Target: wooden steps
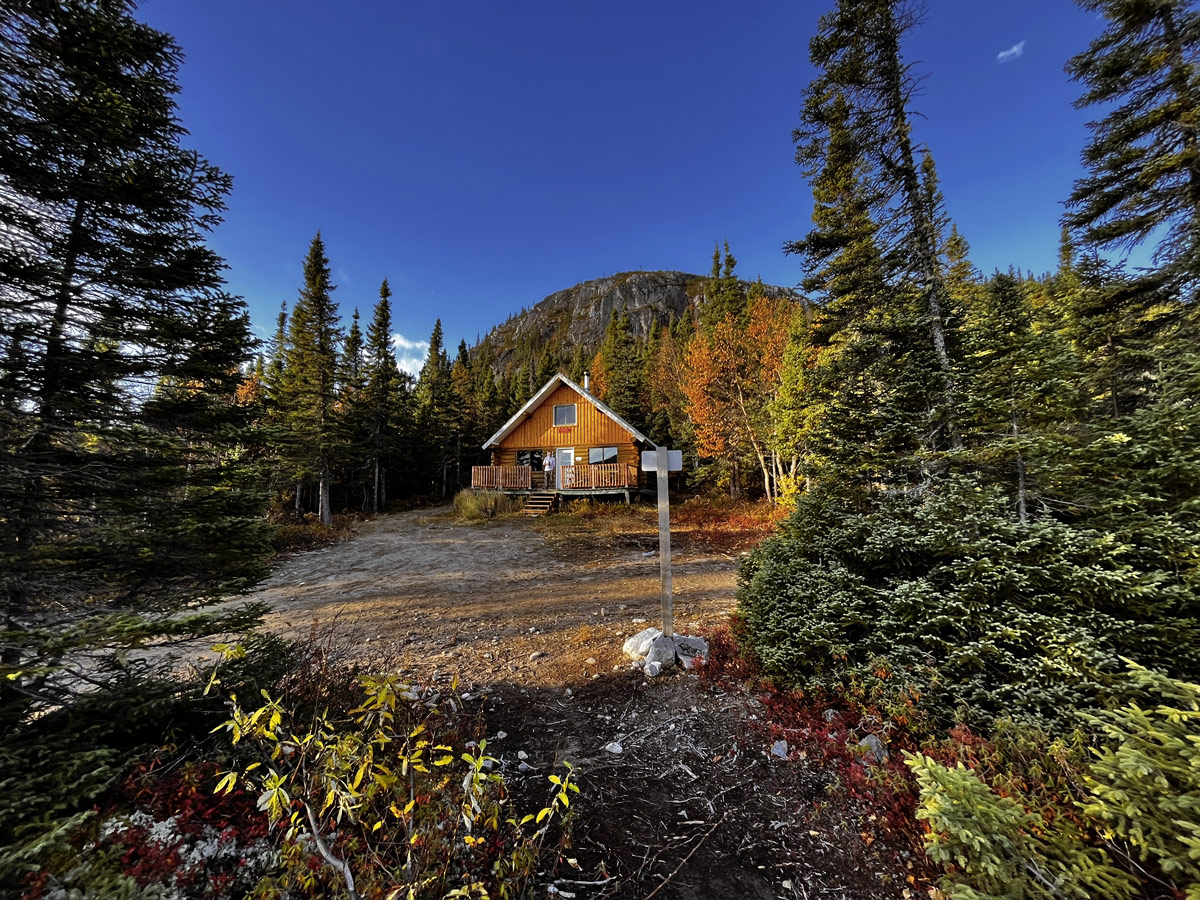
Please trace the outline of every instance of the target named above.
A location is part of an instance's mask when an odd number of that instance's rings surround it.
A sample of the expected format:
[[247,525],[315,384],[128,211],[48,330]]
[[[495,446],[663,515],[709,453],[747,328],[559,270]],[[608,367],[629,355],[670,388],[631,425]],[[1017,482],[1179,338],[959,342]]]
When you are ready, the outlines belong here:
[[543,515],[551,511],[556,502],[557,496],[556,492],[535,492],[528,495],[523,511],[526,516],[538,516]]

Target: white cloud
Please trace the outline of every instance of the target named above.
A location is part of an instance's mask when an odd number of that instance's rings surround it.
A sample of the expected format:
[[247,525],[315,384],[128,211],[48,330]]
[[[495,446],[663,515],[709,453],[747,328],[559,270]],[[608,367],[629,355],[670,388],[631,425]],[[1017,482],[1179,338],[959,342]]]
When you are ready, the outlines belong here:
[[997,62],[1002,63],[1006,63],[1023,55],[1026,41],[1022,40],[1009,49],[1001,51],[997,56]]
[[395,351],[399,368],[404,371],[414,376],[418,375],[427,355],[429,347],[428,341],[406,339],[400,332],[392,335],[392,345]]

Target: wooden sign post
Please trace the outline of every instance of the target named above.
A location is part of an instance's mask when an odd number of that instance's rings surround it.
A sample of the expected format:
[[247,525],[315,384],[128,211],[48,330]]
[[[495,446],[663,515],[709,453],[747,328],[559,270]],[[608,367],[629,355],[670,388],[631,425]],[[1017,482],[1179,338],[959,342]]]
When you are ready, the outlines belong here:
[[653,451],[644,451],[641,458],[643,471],[656,471],[657,478],[660,572],[661,581],[662,633],[668,637],[673,637],[673,607],[670,534],[669,527],[669,504],[668,471],[682,471],[682,452],[660,447]]

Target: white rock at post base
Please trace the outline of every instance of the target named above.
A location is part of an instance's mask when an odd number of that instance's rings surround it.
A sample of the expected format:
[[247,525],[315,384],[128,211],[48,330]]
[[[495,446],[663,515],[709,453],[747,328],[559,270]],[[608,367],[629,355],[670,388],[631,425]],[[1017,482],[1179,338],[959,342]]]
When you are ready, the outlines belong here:
[[661,629],[651,627],[645,629],[626,640],[623,645],[623,653],[632,659],[640,659],[646,657],[652,643],[657,638],[662,636]]
[[647,665],[657,663],[664,669],[672,668],[675,664],[676,654],[676,644],[674,639],[660,634],[651,643],[646,656]]
[[662,667],[661,663],[657,662],[645,662],[643,670],[645,675],[649,677],[656,677],[661,673]]
[[709,647],[707,642],[701,638],[692,636],[678,636],[674,638],[677,655],[682,666],[686,671],[695,665],[697,660],[704,661],[708,660]]

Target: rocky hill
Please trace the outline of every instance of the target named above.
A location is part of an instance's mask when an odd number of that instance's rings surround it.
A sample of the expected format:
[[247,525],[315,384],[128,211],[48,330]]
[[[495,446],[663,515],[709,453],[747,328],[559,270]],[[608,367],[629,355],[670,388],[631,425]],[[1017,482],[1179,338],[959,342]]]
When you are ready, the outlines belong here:
[[[497,374],[506,373],[548,350],[555,351],[563,361],[570,359],[580,347],[588,357],[597,350],[613,312],[624,309],[628,312],[635,337],[645,338],[655,320],[663,325],[681,317],[688,308],[698,310],[704,303],[708,277],[676,271],[637,271],[584,282],[549,295],[532,307],[512,316],[487,334],[477,349],[492,365]],[[771,296],[787,296],[800,300],[800,294],[788,288],[767,286],[766,291]]]

